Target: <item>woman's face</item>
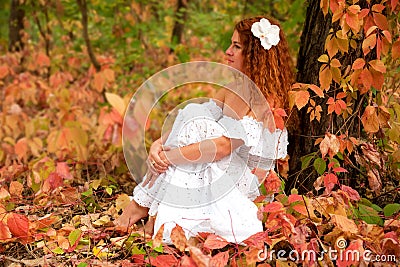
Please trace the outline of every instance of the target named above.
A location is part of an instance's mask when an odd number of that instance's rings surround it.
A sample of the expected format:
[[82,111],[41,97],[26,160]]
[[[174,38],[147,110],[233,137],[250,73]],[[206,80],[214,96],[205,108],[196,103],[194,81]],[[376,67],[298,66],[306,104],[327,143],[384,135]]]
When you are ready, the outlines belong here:
[[238,32],[235,30],[232,36],[231,40],[231,44],[228,48],[225,53],[225,58],[227,62],[228,65],[240,71],[242,71],[243,64],[242,45],[240,42]]

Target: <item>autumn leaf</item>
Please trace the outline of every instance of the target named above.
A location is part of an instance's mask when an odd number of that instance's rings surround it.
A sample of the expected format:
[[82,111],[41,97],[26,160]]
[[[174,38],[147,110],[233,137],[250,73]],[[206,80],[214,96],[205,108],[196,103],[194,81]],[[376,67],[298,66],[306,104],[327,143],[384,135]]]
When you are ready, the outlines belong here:
[[349,219],[346,217],[341,215],[335,214],[330,214],[332,222],[342,231],[346,233],[350,233],[354,234],[358,233],[358,228],[354,221]]
[[322,89],[317,86],[313,84],[309,84],[311,85],[308,85],[308,88],[312,90],[313,92],[321,98],[324,98],[324,94]]
[[225,252],[220,252],[211,258],[210,262],[210,266],[217,267],[223,267],[227,265],[229,258],[229,252],[227,251],[223,251]]
[[211,256],[203,254],[201,250],[199,248],[191,246],[190,248],[189,246],[189,250],[191,257],[198,267],[206,267],[210,266],[210,264]]
[[26,158],[27,158],[28,149],[27,140],[26,138],[22,138],[18,140],[18,141],[15,145],[14,150],[15,148],[15,152],[19,159]]
[[382,61],[377,59],[378,60],[373,60],[369,62],[368,63],[372,68],[381,73],[385,73],[386,72],[386,68],[383,62]]
[[12,196],[22,197],[22,194],[24,187],[20,182],[16,181],[13,181],[10,183],[9,192]]
[[365,60],[361,58],[357,58],[353,63],[352,65],[352,69],[355,70],[362,69],[365,65]]
[[367,173],[369,186],[374,192],[378,192],[381,190],[382,186],[382,184],[380,176],[377,169],[369,169]]
[[43,67],[47,67],[50,66],[50,62],[51,64],[49,57],[43,53],[39,52],[36,58],[36,62],[39,66]]
[[12,237],[10,230],[6,224],[1,221],[0,222],[0,242],[3,242]]
[[367,106],[365,109],[363,114],[361,118],[362,123],[366,132],[373,133],[377,132],[379,129],[379,122],[375,107],[371,106]]
[[393,43],[392,48],[392,54],[393,60],[397,60],[396,59],[400,58],[400,39],[399,39]]
[[123,116],[125,113],[126,105],[124,101],[121,97],[117,95],[112,93],[106,92],[105,95],[107,100],[111,105],[112,107],[116,109],[121,116]]
[[229,244],[229,242],[225,240],[225,239],[214,234],[210,234],[207,238],[204,243],[204,247],[212,250],[213,249],[220,249],[224,247]]
[[105,79],[103,73],[99,72],[101,73],[95,73],[93,77],[93,81],[92,81],[94,89],[98,92],[102,92],[104,88],[105,84]]
[[121,194],[117,197],[116,202],[116,210],[119,211],[123,209],[128,206],[131,201],[129,196],[126,194]]
[[332,157],[338,153],[339,151],[340,146],[340,142],[338,138],[334,134],[326,133],[324,139],[321,141],[320,146],[320,150],[323,158],[327,155],[325,154],[329,154],[330,157]]
[[21,238],[26,238],[30,235],[28,235],[29,229],[29,222],[28,218],[24,215],[15,213],[10,213],[8,216],[7,221],[7,225],[9,229],[13,236]]
[[9,199],[11,195],[10,194],[6,188],[2,187],[0,189],[0,200],[5,200]]
[[268,232],[266,231],[262,231],[264,232],[259,232],[249,237],[245,240],[242,242],[249,246],[258,248],[259,249],[263,249],[265,243],[270,244],[272,242],[268,235]]
[[178,260],[174,255],[158,255],[154,258],[150,258],[152,259],[150,261],[152,266],[159,267],[164,267],[177,266]]
[[330,85],[332,81],[332,74],[331,70],[323,65],[324,66],[321,66],[319,74],[319,80],[321,89],[325,90],[329,89]]
[[184,230],[183,230],[181,226],[177,225],[172,229],[171,234],[172,235],[170,235],[172,243],[174,244],[176,248],[182,252],[185,250],[187,241]]
[[338,179],[336,175],[332,173],[329,173],[324,176],[324,185],[326,189],[326,190],[329,194],[337,183],[338,185]]
[[266,188],[267,193],[276,193],[280,191],[282,181],[280,179],[277,175],[275,171],[271,170],[270,170],[264,182],[265,190]]
[[9,70],[7,65],[1,65],[0,68],[0,79],[2,79],[6,77],[9,73]]
[[263,207],[262,211],[265,212],[271,212],[269,213],[278,212],[282,212],[280,211],[284,210],[284,206],[279,202],[275,201],[270,203],[269,203]]

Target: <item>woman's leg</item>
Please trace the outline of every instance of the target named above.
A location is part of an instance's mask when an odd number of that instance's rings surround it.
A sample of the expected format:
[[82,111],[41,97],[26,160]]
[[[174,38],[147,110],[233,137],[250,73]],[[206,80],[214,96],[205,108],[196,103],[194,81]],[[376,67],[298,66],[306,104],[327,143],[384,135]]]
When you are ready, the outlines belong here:
[[118,228],[128,228],[134,224],[141,219],[147,216],[148,214],[148,210],[150,210],[146,207],[143,207],[133,200],[129,203],[129,205],[123,209],[123,213],[114,221],[114,225]]

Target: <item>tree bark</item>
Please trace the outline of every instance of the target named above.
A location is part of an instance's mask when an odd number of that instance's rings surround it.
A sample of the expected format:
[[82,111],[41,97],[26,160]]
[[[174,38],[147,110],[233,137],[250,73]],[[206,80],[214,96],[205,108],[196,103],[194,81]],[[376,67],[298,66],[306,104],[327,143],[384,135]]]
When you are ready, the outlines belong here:
[[[296,187],[302,192],[307,192],[313,188],[313,183],[317,177],[317,173],[314,171],[312,166],[306,170],[302,170],[301,157],[309,154],[318,151],[320,147],[314,147],[315,140],[319,137],[323,137],[327,131],[338,135],[345,133],[349,136],[360,136],[360,115],[354,117],[348,121],[344,121],[343,117],[332,114],[328,115],[326,99],[315,99],[316,103],[322,106],[322,114],[324,114],[319,121],[310,122],[306,107],[298,112],[298,116],[302,125],[290,134],[289,139],[290,145],[288,151],[291,157],[290,162],[290,168],[288,188]],[[335,28],[339,27],[337,21],[333,26],[331,15],[324,16],[320,7],[320,0],[309,0],[308,5],[306,18],[301,38],[301,44],[297,62],[297,82],[313,84],[319,85],[319,69],[321,65],[317,60],[319,56],[325,53],[325,41],[331,27]],[[362,40],[358,41],[357,48],[349,48],[348,52],[343,54],[339,54],[335,56],[342,64],[342,74],[347,66],[351,66],[354,59],[362,56]],[[362,114],[363,104],[365,97],[359,94],[352,107],[353,114]],[[333,82],[331,88],[328,92],[328,96],[334,96],[336,89],[340,89],[340,85]],[[362,0],[357,3],[363,8],[368,5],[366,0]],[[350,171],[347,176],[352,178],[353,174]]]
[[21,5],[19,0],[11,0],[10,8],[9,25],[9,43],[8,50],[11,52],[18,51],[22,50],[24,45],[22,41],[22,37],[21,32],[24,28],[23,21],[25,16],[25,12]]
[[96,58],[93,51],[89,37],[88,32],[88,23],[87,8],[87,4],[86,0],[77,0],[77,3],[80,9],[82,17],[83,36],[85,41],[90,59],[96,70],[96,71],[100,71],[101,67]]
[[[175,21],[173,29],[171,38],[171,42],[173,46],[182,42],[182,38],[184,29],[184,24],[187,18],[187,8],[188,0],[178,0],[177,2],[177,6],[175,14]],[[171,52],[175,51],[174,50],[171,46],[170,52]]]

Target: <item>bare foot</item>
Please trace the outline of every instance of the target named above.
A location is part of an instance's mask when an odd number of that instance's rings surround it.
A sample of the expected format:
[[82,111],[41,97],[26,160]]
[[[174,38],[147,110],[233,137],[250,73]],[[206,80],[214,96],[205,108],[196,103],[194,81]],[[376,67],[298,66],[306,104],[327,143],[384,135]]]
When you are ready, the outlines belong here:
[[140,206],[136,202],[132,200],[129,204],[123,211],[121,215],[114,221],[114,224],[118,230],[127,231],[129,227],[136,223],[136,222],[142,218],[146,217],[148,213],[148,208]]

